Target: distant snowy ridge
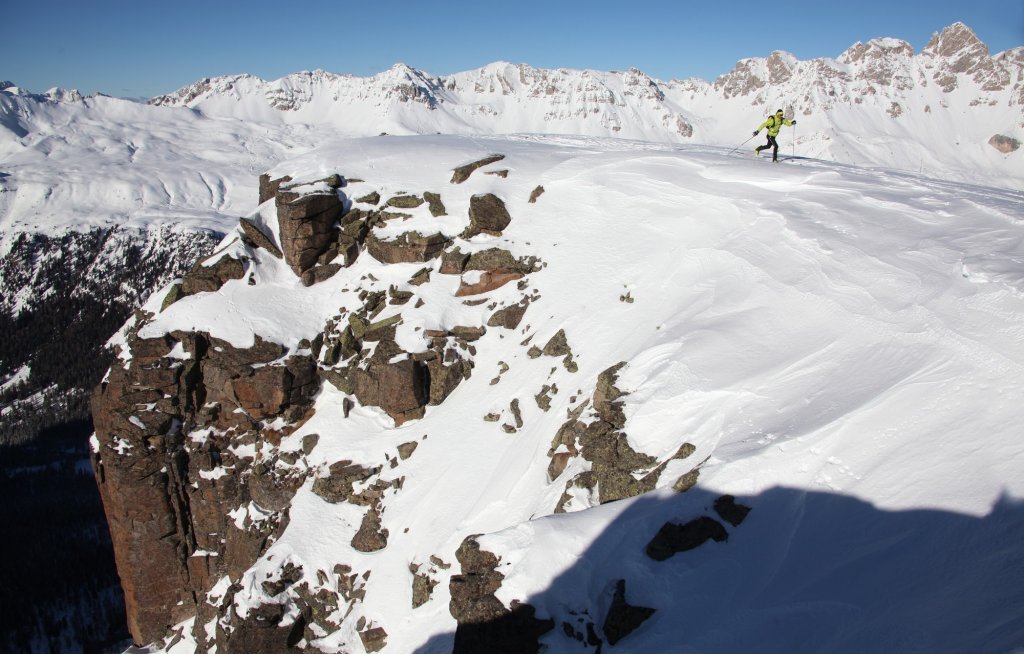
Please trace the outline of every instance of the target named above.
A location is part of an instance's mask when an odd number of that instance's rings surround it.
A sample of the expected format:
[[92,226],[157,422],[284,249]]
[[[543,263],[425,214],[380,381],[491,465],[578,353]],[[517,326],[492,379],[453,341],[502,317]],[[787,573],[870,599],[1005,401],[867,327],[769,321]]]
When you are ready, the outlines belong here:
[[549,70],[501,62],[439,78],[402,64],[368,78],[317,71],[296,73],[270,82],[248,74],[208,78],[150,101],[153,105],[190,107],[207,116],[286,124],[326,124],[346,135],[453,133],[462,134],[530,132],[606,136],[663,142],[733,145],[742,141],[766,114],[779,107],[800,121],[799,133],[785,131],[782,139],[802,155],[860,164],[892,166],[957,179],[1014,186],[1023,180],[1020,163],[987,143],[997,134],[1024,141],[1024,46],[990,56],[988,49],[967,26],[959,22],[936,34],[918,55],[907,42],[887,37],[854,44],[838,57],[801,61],[781,50],[765,58],[745,59],[712,83],[698,79],[658,81],[635,69],[621,72],[563,69]]

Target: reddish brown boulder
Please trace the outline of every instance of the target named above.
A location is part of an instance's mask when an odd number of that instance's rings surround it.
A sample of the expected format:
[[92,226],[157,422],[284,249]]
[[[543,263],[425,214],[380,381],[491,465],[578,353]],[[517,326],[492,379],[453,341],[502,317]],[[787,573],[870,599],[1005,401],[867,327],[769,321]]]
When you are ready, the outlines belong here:
[[275,201],[277,206],[280,240],[285,260],[298,276],[315,265],[318,259],[336,240],[335,226],[343,211],[343,205],[336,192],[301,194],[295,191],[281,189],[277,192]]
[[456,296],[461,297],[481,294],[489,292],[507,284],[508,282],[517,280],[523,277],[522,273],[510,272],[484,272],[472,282],[468,282],[463,280],[456,292]]
[[274,198],[281,186],[286,185],[293,180],[290,176],[284,176],[280,178],[272,179],[269,174],[262,174],[259,179],[259,204],[262,204],[268,200]]
[[221,257],[215,262],[209,265],[200,262],[183,278],[181,288],[181,295],[185,296],[203,292],[216,292],[228,281],[234,279],[241,279],[244,275],[245,265],[239,260],[226,255]]
[[397,426],[410,419],[422,417],[423,409],[429,399],[429,381],[423,365],[410,359],[394,363],[378,360],[372,361],[366,370],[357,369],[353,374],[356,396],[361,404],[380,407],[395,420]]

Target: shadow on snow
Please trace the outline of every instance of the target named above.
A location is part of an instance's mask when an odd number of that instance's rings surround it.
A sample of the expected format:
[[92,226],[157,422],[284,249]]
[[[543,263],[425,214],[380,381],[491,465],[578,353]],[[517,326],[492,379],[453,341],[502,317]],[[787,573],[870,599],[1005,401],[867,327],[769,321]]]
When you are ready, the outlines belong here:
[[[1024,619],[1024,501],[1001,498],[984,518],[932,509],[888,511],[848,496],[778,487],[755,496],[737,498],[737,502],[752,509],[744,521],[734,527],[714,510],[716,496],[698,488],[681,495],[653,494],[596,509],[619,513],[569,568],[559,573],[545,589],[522,600],[536,608],[536,618],[553,620],[554,627],[539,639],[540,649],[495,642],[456,647],[456,634],[438,635],[417,649],[415,654],[525,652],[644,652],[712,653],[721,652],[797,653],[936,652],[1010,653],[1024,651]],[[711,540],[658,562],[646,555],[644,550],[666,522],[686,524],[703,518],[718,520],[728,534],[727,540]],[[619,580],[623,580],[627,605],[654,608],[655,612],[612,646],[588,644],[587,623],[601,641],[609,640],[604,625]],[[583,514],[543,517],[555,531],[569,535]],[[478,625],[474,635],[509,633],[507,624]]]

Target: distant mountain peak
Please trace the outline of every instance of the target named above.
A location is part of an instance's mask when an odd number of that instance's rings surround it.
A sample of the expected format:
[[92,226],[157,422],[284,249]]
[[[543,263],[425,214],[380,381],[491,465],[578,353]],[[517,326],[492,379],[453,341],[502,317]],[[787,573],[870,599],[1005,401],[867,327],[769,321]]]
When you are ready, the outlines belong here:
[[987,56],[989,52],[987,45],[979,39],[973,30],[962,22],[957,22],[934,34],[922,51],[922,54],[944,57],[955,57],[964,55],[973,57],[982,56]]

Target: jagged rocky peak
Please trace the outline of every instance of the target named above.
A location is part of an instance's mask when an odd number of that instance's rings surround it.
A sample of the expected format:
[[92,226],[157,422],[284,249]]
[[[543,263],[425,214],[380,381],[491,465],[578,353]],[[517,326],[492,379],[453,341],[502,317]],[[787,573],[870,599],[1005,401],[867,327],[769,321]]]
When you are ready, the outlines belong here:
[[[170,93],[154,97],[149,100],[148,104],[156,106],[188,106],[210,95],[231,94],[235,89],[236,85],[246,82],[263,83],[262,79],[249,74],[239,74],[204,78]],[[237,92],[233,93],[237,98]]]
[[46,92],[46,96],[52,101],[57,102],[75,102],[82,101],[85,97],[76,89],[66,89],[59,87],[55,87],[50,89]]
[[[988,56],[989,52],[987,45],[980,40],[971,28],[961,22],[957,22],[934,34],[922,51],[922,54],[940,57],[956,58],[958,66],[968,65],[972,62],[976,63],[978,59]],[[955,72],[967,72],[966,68]]]
[[54,87],[42,94],[37,94],[31,93],[24,89],[9,81],[0,81],[0,91],[14,95],[21,96],[34,99],[41,102],[50,102],[54,103],[65,102],[77,102],[82,101],[85,97],[76,89],[67,89],[60,87]]
[[423,104],[432,109],[445,100],[443,96],[444,86],[443,81],[439,78],[433,77],[403,63],[397,63],[390,69],[371,78],[372,84],[381,87],[385,97],[393,97],[402,102],[417,102]]
[[798,61],[794,55],[784,51],[774,51],[768,58],[766,62],[769,84],[780,84],[789,80],[792,76],[793,72],[797,65]]
[[909,58],[914,55],[913,47],[908,42],[893,38],[876,38],[865,43],[857,42],[839,56],[838,61],[845,64],[854,64],[867,60],[874,60],[892,57]]
[[912,88],[914,83],[910,72],[910,60],[914,55],[912,46],[904,41],[891,38],[878,38],[865,43],[858,42],[852,46],[839,57],[838,62],[849,66],[854,70],[854,78],[868,83],[864,90],[873,89],[871,85],[890,86],[903,90]]
[[747,58],[739,61],[730,72],[717,78],[713,84],[714,89],[726,98],[747,95],[765,87],[764,60]]
[[344,77],[318,69],[313,71],[300,71],[270,82],[265,83],[266,88],[264,94],[269,105],[274,108],[283,111],[296,110],[313,100],[318,89],[329,85]]
[[950,92],[957,88],[959,75],[963,74],[970,75],[974,82],[982,85],[982,91],[998,91],[1004,89],[1011,81],[1011,72],[1009,68],[990,56],[987,45],[981,41],[971,29],[963,23],[957,22],[938,33],[933,34],[932,38],[922,51],[922,56],[933,60],[934,71],[933,78],[945,92]]

